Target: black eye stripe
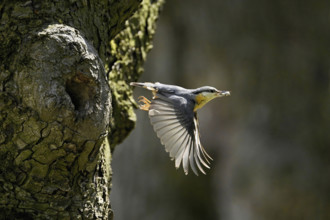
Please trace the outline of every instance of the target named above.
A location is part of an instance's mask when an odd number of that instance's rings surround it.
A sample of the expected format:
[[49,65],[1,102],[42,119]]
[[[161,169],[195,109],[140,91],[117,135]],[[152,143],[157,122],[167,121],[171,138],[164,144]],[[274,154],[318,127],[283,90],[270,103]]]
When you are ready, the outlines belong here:
[[195,95],[196,93],[196,95],[204,92],[209,93],[215,93],[219,92],[215,89],[197,89],[197,90],[193,92]]

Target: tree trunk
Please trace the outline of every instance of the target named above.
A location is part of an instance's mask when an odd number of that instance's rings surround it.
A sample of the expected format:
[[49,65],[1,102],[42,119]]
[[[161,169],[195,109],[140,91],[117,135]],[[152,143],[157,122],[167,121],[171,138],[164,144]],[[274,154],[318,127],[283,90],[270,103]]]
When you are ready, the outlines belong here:
[[135,118],[133,110],[134,103],[129,82],[137,79],[143,70],[142,65],[146,58],[146,54],[151,48],[151,42],[160,8],[163,2],[146,0],[141,3],[137,0],[121,1],[100,0],[96,1],[77,0],[65,1],[38,0],[22,2],[6,0],[0,4],[0,186],[0,219],[33,219],[37,218],[48,219],[112,219],[109,195],[111,183],[111,149],[125,138],[134,126]]

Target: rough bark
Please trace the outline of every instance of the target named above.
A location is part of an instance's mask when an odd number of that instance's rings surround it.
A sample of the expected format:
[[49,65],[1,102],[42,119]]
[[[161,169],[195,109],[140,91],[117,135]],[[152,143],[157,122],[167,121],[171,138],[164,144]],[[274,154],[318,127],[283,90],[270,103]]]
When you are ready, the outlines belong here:
[[114,145],[122,140],[134,126],[133,102],[131,96],[132,92],[128,85],[129,81],[137,78],[142,71],[142,65],[150,48],[156,20],[162,2],[143,1],[141,8],[139,0],[117,1],[87,1],[83,0],[59,1],[5,1],[0,4],[0,182],[0,218],[26,219],[30,218],[91,219],[112,219],[109,195],[111,184],[111,155],[109,142]]

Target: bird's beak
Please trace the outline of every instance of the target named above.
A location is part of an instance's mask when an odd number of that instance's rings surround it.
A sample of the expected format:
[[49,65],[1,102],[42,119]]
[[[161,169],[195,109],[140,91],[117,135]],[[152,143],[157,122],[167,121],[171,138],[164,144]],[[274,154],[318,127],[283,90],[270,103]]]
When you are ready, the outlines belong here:
[[218,97],[229,96],[230,96],[230,91],[219,91],[217,94]]

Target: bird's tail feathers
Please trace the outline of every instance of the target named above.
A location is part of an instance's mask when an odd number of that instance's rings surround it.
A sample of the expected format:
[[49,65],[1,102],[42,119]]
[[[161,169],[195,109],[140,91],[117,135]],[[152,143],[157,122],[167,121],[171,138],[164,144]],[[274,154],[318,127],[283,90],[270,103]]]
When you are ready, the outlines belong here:
[[131,82],[130,85],[133,86],[142,87],[149,90],[155,90],[155,84],[153,83],[147,82],[143,83],[139,82]]

